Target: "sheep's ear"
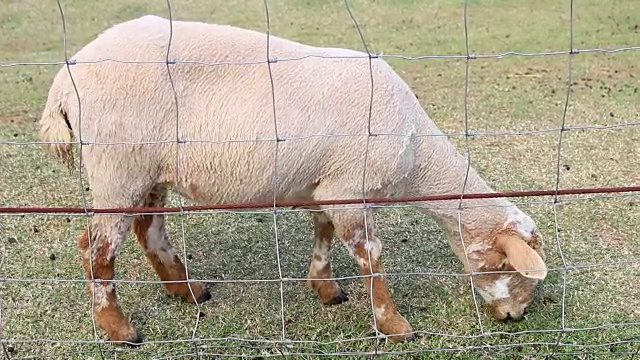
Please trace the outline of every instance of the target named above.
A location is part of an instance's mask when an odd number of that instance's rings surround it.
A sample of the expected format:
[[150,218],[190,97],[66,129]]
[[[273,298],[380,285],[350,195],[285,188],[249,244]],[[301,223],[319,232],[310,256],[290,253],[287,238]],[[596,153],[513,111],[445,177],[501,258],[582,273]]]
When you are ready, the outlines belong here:
[[495,243],[498,249],[503,251],[507,255],[507,260],[512,266],[512,267],[522,275],[528,278],[540,280],[544,279],[547,274],[547,269],[543,259],[539,255],[537,252],[518,236],[509,234],[510,235],[498,235]]

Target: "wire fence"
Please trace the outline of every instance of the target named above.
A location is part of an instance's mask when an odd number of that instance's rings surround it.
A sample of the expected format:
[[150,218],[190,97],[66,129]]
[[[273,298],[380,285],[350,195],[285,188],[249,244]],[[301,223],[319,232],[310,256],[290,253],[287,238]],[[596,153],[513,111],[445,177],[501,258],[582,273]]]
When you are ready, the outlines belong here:
[[[79,136],[75,143],[79,152],[78,183],[83,207],[15,206],[0,207],[0,214],[7,216],[22,216],[36,214],[86,217],[87,227],[92,216],[99,214],[152,214],[179,215],[178,232],[181,236],[181,253],[189,282],[195,281],[190,274],[186,240],[187,226],[184,217],[195,214],[247,213],[267,214],[273,218],[273,245],[278,277],[253,279],[197,279],[204,284],[277,284],[279,296],[279,337],[271,339],[254,339],[241,336],[216,337],[200,332],[201,303],[194,308],[194,324],[189,339],[145,340],[145,344],[171,345],[170,350],[117,348],[102,337],[94,313],[95,298],[92,303],[93,340],[66,340],[42,338],[36,332],[31,339],[16,339],[2,331],[4,298],[0,297],[0,342],[5,359],[87,357],[98,353],[102,359],[136,354],[156,359],[273,357],[278,356],[342,356],[351,355],[365,357],[388,355],[425,356],[435,353],[451,357],[465,353],[505,358],[581,358],[594,354],[616,358],[640,359],[640,323],[637,319],[586,327],[571,327],[567,320],[568,274],[574,271],[593,269],[608,269],[640,264],[640,259],[634,258],[590,264],[571,264],[563,253],[557,208],[560,203],[638,196],[639,184],[619,187],[562,188],[560,172],[564,137],[567,132],[574,130],[622,130],[640,126],[640,119],[628,119],[612,125],[567,125],[567,115],[570,104],[574,70],[574,57],[597,53],[616,54],[640,50],[640,46],[628,46],[611,49],[594,48],[577,49],[574,40],[574,1],[570,0],[569,33],[566,50],[529,53],[513,51],[494,54],[473,54],[470,50],[468,16],[469,0],[464,0],[464,19],[465,53],[456,55],[409,55],[372,53],[359,21],[348,0],[343,1],[345,11],[349,16],[367,55],[370,78],[367,133],[363,135],[339,134],[319,134],[302,137],[283,137],[278,126],[277,98],[271,66],[280,62],[301,61],[315,56],[311,55],[293,58],[274,58],[270,51],[271,37],[270,0],[263,0],[265,17],[266,51],[263,61],[241,62],[211,62],[171,58],[174,14],[171,0],[166,1],[170,32],[164,61],[128,61],[115,58],[97,59],[93,61],[77,61],[69,56],[67,23],[64,1],[56,0],[62,23],[64,61],[48,62],[14,62],[0,63],[0,69],[26,66],[65,65],[73,84],[82,122],[82,106],[71,68],[79,64],[94,64],[108,62],[165,64],[175,104],[175,140],[142,142],[134,144],[154,144],[169,143],[176,145],[176,179],[181,178],[181,145],[192,143],[270,142],[275,144],[273,201],[267,202],[187,205],[178,197],[178,206],[107,208],[92,208],[84,190],[87,186],[82,176],[82,149],[89,145],[115,146],[133,144],[128,142],[95,142]],[[412,202],[432,202],[457,200],[459,233],[463,235],[460,212],[471,207],[465,199],[544,197],[541,201],[518,202],[513,204],[547,204],[553,207],[554,228],[553,244],[563,264],[547,269],[561,274],[562,283],[560,327],[555,329],[531,329],[513,332],[487,330],[482,319],[480,302],[474,291],[474,276],[468,276],[478,332],[474,334],[457,334],[418,329],[415,334],[421,336],[431,336],[462,341],[458,346],[425,347],[417,343],[396,350],[385,343],[384,336],[376,330],[374,336],[340,338],[333,341],[295,340],[288,336],[285,308],[295,304],[285,304],[285,286],[294,283],[304,283],[308,278],[286,276],[283,270],[278,215],[302,211],[296,207],[327,205],[349,205],[343,209],[396,208],[413,207]],[[369,158],[370,139],[380,135],[407,138],[406,134],[375,133],[371,125],[375,87],[372,61],[377,58],[416,61],[431,59],[465,61],[464,108],[464,132],[446,133],[441,136],[463,137],[468,177],[472,162],[469,139],[485,136],[524,136],[538,134],[557,133],[554,189],[482,193],[466,193],[467,177],[459,194],[427,194],[409,197],[381,198],[367,197],[366,180]],[[180,136],[180,109],[172,65],[187,64],[214,66],[263,64],[269,68],[274,138],[220,141],[186,139]],[[567,83],[562,116],[559,127],[518,131],[484,132],[470,129],[469,118],[470,67],[474,60],[545,56],[566,56]],[[327,201],[282,201],[278,199],[278,180],[281,175],[278,153],[283,142],[321,137],[363,137],[367,139],[362,168],[362,197]],[[78,351],[64,351],[51,355],[24,356],[14,353],[14,347],[23,343],[73,345],[87,346]],[[629,328],[630,338],[604,342],[578,343],[570,338],[572,334],[588,331],[603,331],[617,328]],[[85,278],[29,278],[1,276],[0,283],[88,283]],[[467,277],[465,273],[429,271],[385,272],[386,277]],[[54,142],[0,140],[1,146],[25,146],[54,144]],[[112,279],[116,284],[167,284],[173,281]],[[339,281],[379,276],[371,267],[370,274],[327,278]],[[543,334],[552,336],[544,341],[519,341],[518,336]],[[375,328],[376,319],[374,301],[370,298],[370,315]],[[350,346],[365,341],[373,345],[362,351],[360,345]],[[508,338],[508,343],[491,343],[497,338]],[[461,238],[460,243],[467,254],[465,241]],[[3,250],[0,269],[5,260]],[[340,350],[328,351],[327,346]],[[368,244],[370,235],[365,231]],[[413,136],[439,136],[418,134]]]

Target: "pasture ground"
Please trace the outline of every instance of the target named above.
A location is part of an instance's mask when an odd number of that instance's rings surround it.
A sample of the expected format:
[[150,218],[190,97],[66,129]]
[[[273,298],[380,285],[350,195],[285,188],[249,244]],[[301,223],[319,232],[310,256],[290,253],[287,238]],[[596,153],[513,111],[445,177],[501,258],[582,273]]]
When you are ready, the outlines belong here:
[[[543,358],[552,352],[556,358],[630,358],[639,351],[640,325],[599,326],[640,322],[640,220],[637,196],[588,199],[573,196],[557,205],[558,239],[554,227],[554,209],[549,198],[513,199],[534,216],[545,238],[549,268],[563,268],[563,260],[573,268],[566,272],[566,293],[564,271],[552,271],[540,289],[525,322],[497,323],[481,307],[480,318],[484,331],[509,334],[481,336],[469,284],[465,280],[444,276],[392,276],[389,282],[397,305],[416,330],[431,332],[410,343],[393,345],[382,341],[353,339],[373,336],[369,301],[360,278],[341,281],[352,300],[338,307],[324,308],[300,281],[284,284],[284,312],[287,338],[295,341],[287,351],[324,354],[335,352],[410,351],[410,358]],[[107,359],[194,358],[197,343],[201,353],[264,355],[279,354],[275,345],[243,340],[279,340],[281,335],[279,282],[220,283],[210,286],[214,298],[199,308],[166,296],[160,284],[123,284],[118,287],[122,306],[149,343],[137,349],[122,349],[109,345],[95,346],[89,302],[82,283],[59,280],[83,278],[75,240],[87,220],[82,216],[1,216],[0,221],[0,281],[2,355],[12,358],[100,359],[100,350]],[[0,67],[0,206],[82,206],[82,198],[76,173],[70,173],[39,146],[6,143],[36,141],[37,123],[52,79],[59,65]],[[567,55],[536,57],[512,56],[471,60],[468,117],[469,128],[478,132],[523,131],[560,128],[567,87]],[[177,248],[182,250],[182,220],[184,225],[189,270],[194,278],[218,280],[249,279],[278,279],[272,215],[216,213],[169,217],[170,234]],[[464,54],[463,1],[353,0],[350,5],[372,50],[386,54]],[[469,47],[473,54],[556,51],[569,48],[569,1],[495,0],[469,3]],[[613,54],[583,53],[573,57],[572,85],[566,125],[609,125],[640,120],[640,51],[625,51]],[[604,130],[571,130],[564,134],[560,174],[561,188],[638,185],[640,129],[636,126]],[[555,187],[558,131],[512,136],[476,136],[469,141],[473,163],[490,184],[501,190],[548,189]],[[458,273],[462,269],[439,228],[412,208],[381,210],[376,223],[384,245],[384,263],[389,273],[427,272]],[[55,1],[0,1],[0,62],[58,62],[63,59],[61,18]],[[270,0],[271,33],[310,44],[364,49],[342,1]],[[464,130],[465,61],[446,59],[409,60],[391,59],[390,63],[412,87],[425,108],[446,133]],[[575,1],[574,48],[615,48],[640,44],[640,1]],[[158,0],[64,1],[70,55],[112,24],[149,13],[167,16],[166,2]],[[217,0],[172,2],[174,18],[226,23],[265,31],[263,1]],[[307,216],[292,212],[277,215],[283,277],[305,278],[311,253],[312,225]],[[117,279],[157,280],[131,237],[117,263]],[[332,256],[336,276],[358,276],[357,268],[342,246],[336,246]],[[559,333],[564,329],[598,328]],[[463,138],[452,139],[463,149]],[[240,340],[205,340],[231,337]]]

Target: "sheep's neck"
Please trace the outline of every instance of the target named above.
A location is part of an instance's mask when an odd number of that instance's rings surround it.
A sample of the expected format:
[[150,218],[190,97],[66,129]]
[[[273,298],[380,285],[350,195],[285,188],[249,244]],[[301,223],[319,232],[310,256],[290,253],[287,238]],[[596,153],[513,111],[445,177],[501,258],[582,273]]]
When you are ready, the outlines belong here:
[[[479,175],[472,166],[467,170],[468,164],[466,156],[461,155],[448,140],[442,138],[430,141],[426,154],[415,177],[419,193],[415,195],[433,195],[471,193],[490,193],[495,192]],[[437,201],[427,201],[420,204],[423,211],[434,218],[453,231],[478,234],[491,232],[496,228],[504,225],[509,209],[513,204],[503,198],[488,198],[486,199],[472,199]]]

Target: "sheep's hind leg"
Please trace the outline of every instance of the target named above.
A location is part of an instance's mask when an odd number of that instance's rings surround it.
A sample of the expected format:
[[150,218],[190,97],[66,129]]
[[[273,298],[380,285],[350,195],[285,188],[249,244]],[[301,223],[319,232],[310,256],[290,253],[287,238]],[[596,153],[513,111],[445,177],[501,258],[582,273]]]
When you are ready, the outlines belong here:
[[114,263],[121,246],[125,238],[131,223],[131,218],[120,215],[96,215],[92,218],[89,226],[77,240],[82,257],[82,263],[86,277],[90,282],[87,287],[88,293],[92,300],[93,314],[97,325],[107,333],[109,340],[120,342],[130,345],[138,345],[143,341],[136,330],[124,314],[118,303],[115,283],[110,281],[114,279]]
[[415,338],[411,325],[398,311],[390,295],[381,260],[381,242],[376,236],[373,229],[373,218],[370,210],[366,210],[366,223],[362,210],[347,210],[334,207],[328,213],[336,229],[338,236],[347,247],[350,254],[359,264],[361,273],[365,275],[364,282],[366,288],[373,301],[373,310],[378,330],[389,337],[390,342],[398,342]]
[[[165,224],[165,217],[162,213],[136,216],[133,225],[133,230],[136,236],[138,243],[145,253],[147,259],[154,269],[161,281],[172,281],[163,284],[168,294],[180,296],[191,303],[202,303],[212,298],[210,294],[202,282],[187,282],[187,276],[185,267],[169,240]],[[145,199],[144,207],[163,207],[166,201],[167,189],[157,185]]]
[[313,253],[309,268],[307,285],[316,292],[320,301],[326,305],[336,305],[348,301],[348,296],[342,290],[335,280],[324,280],[332,277],[332,271],[330,261],[330,254],[334,233],[334,226],[328,217],[320,212],[313,212],[312,216],[314,224],[314,236]]

